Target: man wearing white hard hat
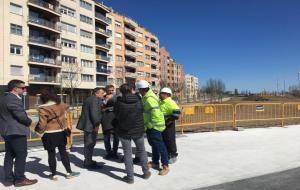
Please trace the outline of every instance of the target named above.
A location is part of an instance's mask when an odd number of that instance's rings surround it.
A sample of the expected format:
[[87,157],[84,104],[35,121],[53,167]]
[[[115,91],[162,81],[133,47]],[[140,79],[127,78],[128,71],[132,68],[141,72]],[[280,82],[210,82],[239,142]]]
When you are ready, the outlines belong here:
[[167,87],[163,87],[165,88],[162,88],[159,95],[160,99],[160,108],[164,115],[165,120],[166,128],[162,133],[164,142],[166,145],[168,152],[169,159],[169,163],[172,164],[176,162],[178,154],[177,152],[176,139],[175,120],[179,119],[179,117],[181,113],[181,111],[179,107],[173,99],[171,98],[172,94],[172,90]]
[[159,104],[159,99],[150,88],[150,86],[148,82],[144,80],[140,80],[136,82],[136,87],[139,91],[142,96],[143,105],[144,109],[144,123],[146,131],[148,141],[152,148],[152,161],[148,163],[149,168],[159,169],[159,158],[161,158],[162,169],[160,170],[159,175],[166,175],[169,171],[168,153],[162,137],[162,133],[165,129],[165,123],[164,116],[160,109]]

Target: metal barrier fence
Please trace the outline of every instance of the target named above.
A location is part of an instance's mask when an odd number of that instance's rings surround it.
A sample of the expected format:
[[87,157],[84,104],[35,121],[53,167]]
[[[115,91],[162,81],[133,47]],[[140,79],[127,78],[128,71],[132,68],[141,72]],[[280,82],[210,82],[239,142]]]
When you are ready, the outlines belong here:
[[[215,131],[222,127],[228,127],[233,129],[240,126],[252,127],[253,126],[271,126],[278,125],[283,127],[283,125],[300,123],[300,102],[290,102],[288,103],[239,103],[235,105],[229,104],[203,104],[181,105],[182,113],[178,121],[176,121],[176,126],[183,132],[187,129],[196,127],[200,128],[207,127],[212,130]],[[33,123],[30,127],[30,132],[28,136],[28,142],[40,141],[40,137],[34,132],[34,128],[38,120],[38,114],[36,110],[31,112],[27,112],[29,116],[33,119]],[[68,127],[72,129],[73,125],[80,116],[81,109],[77,107],[67,113],[67,119]],[[84,134],[74,129],[74,130],[70,138],[68,138],[68,145],[72,145],[74,137]],[[0,144],[4,143],[2,139],[0,139]]]

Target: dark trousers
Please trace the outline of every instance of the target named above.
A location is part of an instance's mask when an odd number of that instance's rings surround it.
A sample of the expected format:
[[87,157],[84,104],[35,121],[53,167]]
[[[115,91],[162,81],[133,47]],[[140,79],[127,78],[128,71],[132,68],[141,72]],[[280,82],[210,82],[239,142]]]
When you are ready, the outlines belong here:
[[144,136],[141,137],[136,139],[126,139],[120,138],[121,143],[123,148],[124,154],[124,160],[127,176],[132,179],[134,178],[133,163],[132,152],[132,148],[131,143],[133,140],[136,146],[136,155],[140,158],[141,162],[142,169],[144,174],[148,172],[149,170],[147,164],[148,160],[147,153],[145,149],[144,140]]
[[[60,154],[61,160],[65,168],[68,173],[72,173],[71,166],[70,168],[70,163],[67,151],[65,146],[59,146],[58,149]],[[56,164],[57,166],[56,159],[56,153],[55,149],[48,149],[48,161],[51,173],[53,174],[51,175],[56,175]]]
[[174,122],[165,129],[162,134],[163,139],[168,151],[169,158],[173,157],[177,157],[178,156],[176,142],[176,137],[175,122]]
[[[103,133],[104,137],[104,141],[105,149],[108,155],[109,154],[116,155],[118,150],[119,143],[119,139],[118,137],[113,130],[114,129],[109,129],[111,130],[105,130]],[[111,147],[111,136],[113,136],[113,150]]]
[[[16,135],[10,135],[4,137],[5,145],[5,151],[4,166],[5,180],[13,182],[14,181],[20,181],[26,178],[24,174],[25,172],[25,168],[27,153],[27,141],[26,136]],[[13,168],[14,166],[14,170],[13,172]]]
[[163,141],[161,132],[158,131],[154,129],[148,129],[146,132],[148,141],[152,148],[152,162],[156,164],[159,164],[159,160],[161,157],[161,161],[162,165],[168,166],[168,153],[165,145]]
[[87,165],[91,165],[92,163],[92,159],[94,148],[96,144],[96,140],[97,134],[94,132],[84,132],[84,158],[85,156],[84,164]]

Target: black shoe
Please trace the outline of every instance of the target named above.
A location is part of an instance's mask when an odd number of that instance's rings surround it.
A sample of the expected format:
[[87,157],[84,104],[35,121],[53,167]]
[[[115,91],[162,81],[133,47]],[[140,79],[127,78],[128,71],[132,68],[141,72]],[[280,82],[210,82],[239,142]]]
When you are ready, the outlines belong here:
[[119,159],[119,156],[116,154],[112,154],[111,157],[112,159],[117,160]]
[[133,163],[137,165],[140,164],[140,158],[139,157],[135,157],[133,160]]
[[89,170],[101,169],[104,167],[102,165],[98,165],[97,162],[93,162],[93,163],[88,165],[84,165],[85,168]]
[[112,159],[112,154],[106,154],[108,155],[104,156],[104,159],[108,160]]
[[129,178],[128,176],[124,176],[123,179],[123,181],[129,184],[133,184],[134,183],[134,179]]
[[4,181],[3,184],[6,188],[7,187],[14,185],[13,181]]
[[151,172],[149,171],[145,173],[142,175],[143,180],[144,179],[149,179],[151,175]]

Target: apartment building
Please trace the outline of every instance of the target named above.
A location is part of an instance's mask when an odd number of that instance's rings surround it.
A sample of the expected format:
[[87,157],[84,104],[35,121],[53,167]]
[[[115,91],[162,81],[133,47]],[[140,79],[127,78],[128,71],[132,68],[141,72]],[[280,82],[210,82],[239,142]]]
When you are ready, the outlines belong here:
[[1,27],[0,32],[2,49],[0,51],[0,83],[2,91],[9,80],[14,79],[20,79],[26,82],[28,88],[29,96],[32,97],[39,93],[40,89],[44,87],[54,87],[59,93],[61,89],[75,89],[76,94],[87,94],[92,89],[98,86],[103,88],[109,80],[113,78],[112,73],[114,66],[112,59],[114,52],[112,47],[113,37],[112,17],[108,14],[111,10],[107,7],[93,0],[6,0],[1,2],[0,9],[3,15],[0,20]]
[[133,84],[137,80],[147,80],[151,84],[154,91],[159,91],[159,80],[160,75],[159,68],[159,41],[157,37],[135,21],[129,17],[125,16],[113,11],[112,14],[114,26],[114,41],[115,51],[114,55],[115,67],[114,74],[116,87],[120,86],[124,82]]
[[199,87],[198,84],[198,79],[197,77],[190,74],[186,74],[185,77],[185,97],[189,100],[197,99],[198,98],[197,95]]

